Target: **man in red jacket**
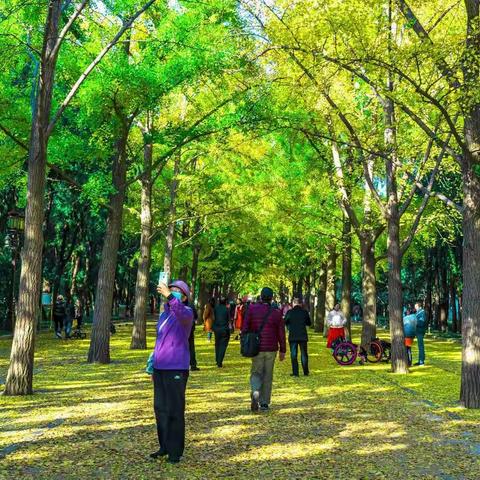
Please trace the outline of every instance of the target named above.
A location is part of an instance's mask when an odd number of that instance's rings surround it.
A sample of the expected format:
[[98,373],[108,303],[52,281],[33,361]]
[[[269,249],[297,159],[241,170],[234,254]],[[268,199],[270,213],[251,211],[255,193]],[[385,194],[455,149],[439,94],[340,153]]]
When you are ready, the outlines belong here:
[[252,358],[252,363],[250,380],[251,388],[251,410],[256,411],[260,410],[264,411],[268,410],[271,398],[274,362],[278,351],[280,349],[279,360],[284,361],[286,350],[286,344],[285,327],[281,311],[271,305],[273,298],[273,292],[270,288],[266,287],[261,290],[261,302],[250,305],[246,312],[242,328],[242,333],[259,331],[263,322],[265,321],[260,337],[260,352],[257,356]]

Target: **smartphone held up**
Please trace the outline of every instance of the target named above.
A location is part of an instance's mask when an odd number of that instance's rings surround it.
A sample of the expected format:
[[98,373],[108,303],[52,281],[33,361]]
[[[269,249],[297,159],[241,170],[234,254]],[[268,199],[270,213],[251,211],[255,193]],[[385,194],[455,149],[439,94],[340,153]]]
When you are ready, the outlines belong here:
[[168,275],[168,273],[166,272],[161,271],[159,274],[158,285],[161,285],[162,283],[166,285],[168,285],[169,280]]

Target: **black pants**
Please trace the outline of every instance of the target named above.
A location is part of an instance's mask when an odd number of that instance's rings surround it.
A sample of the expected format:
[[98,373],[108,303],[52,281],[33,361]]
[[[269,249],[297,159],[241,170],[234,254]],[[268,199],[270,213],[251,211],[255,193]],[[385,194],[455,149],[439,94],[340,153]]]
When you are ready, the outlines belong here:
[[193,325],[191,332],[190,331],[189,341],[190,361],[190,366],[194,368],[197,367],[196,353],[195,350],[195,338],[194,336],[195,328]]
[[411,366],[412,364],[412,354],[411,347],[408,346],[406,347],[407,355],[408,366]]
[[188,370],[160,370],[154,369],[153,377],[154,385],[154,408],[156,420],[159,445],[161,450],[167,453],[172,458],[179,458],[183,455],[185,439],[185,394],[187,382],[189,374]]
[[298,355],[298,347],[300,347],[301,353],[301,360],[303,372],[305,375],[309,375],[308,360],[307,342],[303,341],[301,342],[290,342],[290,347],[292,367],[292,372],[295,376],[299,374],[299,369],[297,357]]
[[55,316],[54,314],[53,318],[54,322],[55,330],[56,333],[61,333],[63,329],[64,323],[64,317],[62,316]]
[[223,362],[228,345],[230,337],[230,330],[222,330],[220,331],[215,331],[215,353],[216,361],[217,365],[222,366]]

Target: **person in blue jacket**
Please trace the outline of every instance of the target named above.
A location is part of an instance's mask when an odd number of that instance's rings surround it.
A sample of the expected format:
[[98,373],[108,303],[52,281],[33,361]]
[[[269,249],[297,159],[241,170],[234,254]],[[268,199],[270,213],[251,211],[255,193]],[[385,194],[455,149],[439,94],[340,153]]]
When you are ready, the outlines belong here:
[[416,335],[416,328],[417,322],[416,317],[415,310],[408,308],[407,307],[406,314],[403,319],[404,334],[406,350],[407,350],[408,366],[411,366],[412,362],[412,355],[411,348],[413,344],[413,341]]
[[426,314],[423,308],[423,303],[419,301],[415,304],[416,316],[417,323],[416,326],[416,336],[418,343],[418,348],[419,354],[417,363],[414,364],[417,366],[425,366],[425,355],[424,338],[426,331],[427,326],[426,323]]

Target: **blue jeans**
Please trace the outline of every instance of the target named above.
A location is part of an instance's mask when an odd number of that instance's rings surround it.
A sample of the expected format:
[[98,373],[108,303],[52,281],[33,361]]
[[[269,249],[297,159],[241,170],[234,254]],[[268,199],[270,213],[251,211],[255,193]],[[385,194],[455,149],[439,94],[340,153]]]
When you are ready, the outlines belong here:
[[424,363],[425,361],[425,354],[424,339],[424,335],[422,334],[417,334],[418,348],[419,352],[418,361],[420,363]]
[[292,367],[292,371],[294,375],[298,376],[299,372],[298,359],[297,361],[298,351],[298,347],[300,347],[301,355],[301,359],[302,367],[304,375],[308,375],[309,373],[308,361],[307,342],[290,342],[290,347]]
[[70,319],[69,317],[65,319],[65,333],[67,338],[71,336],[72,326],[73,321],[71,317]]

